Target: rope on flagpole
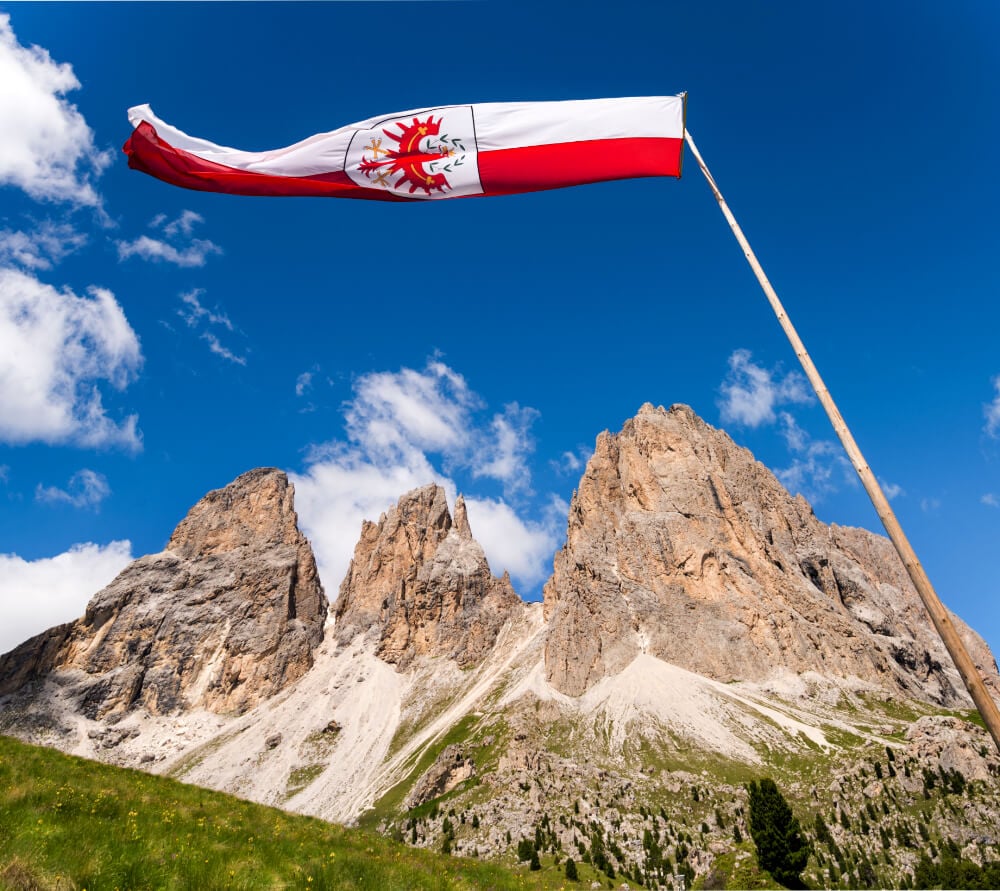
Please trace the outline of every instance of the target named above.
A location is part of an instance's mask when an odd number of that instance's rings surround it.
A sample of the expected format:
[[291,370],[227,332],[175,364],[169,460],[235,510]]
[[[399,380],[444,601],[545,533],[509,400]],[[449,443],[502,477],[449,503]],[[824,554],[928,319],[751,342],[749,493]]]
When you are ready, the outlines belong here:
[[690,131],[685,131],[686,142],[712,190],[727,221],[831,422],[907,571],[935,627],[997,747],[1000,751],[1000,713],[945,608],[937,595],[873,473],[867,463],[754,253],[691,137]]

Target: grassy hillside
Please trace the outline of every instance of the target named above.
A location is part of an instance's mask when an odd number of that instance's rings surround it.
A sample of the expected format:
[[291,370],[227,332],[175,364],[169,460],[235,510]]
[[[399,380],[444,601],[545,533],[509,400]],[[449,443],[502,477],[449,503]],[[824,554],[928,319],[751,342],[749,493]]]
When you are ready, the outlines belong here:
[[0,737],[0,888],[9,889],[212,889],[341,888],[380,891],[419,889],[554,889],[566,884],[562,871],[553,866],[538,872],[518,873],[497,865],[429,853],[400,845],[371,832],[348,829],[136,771],[119,769]]

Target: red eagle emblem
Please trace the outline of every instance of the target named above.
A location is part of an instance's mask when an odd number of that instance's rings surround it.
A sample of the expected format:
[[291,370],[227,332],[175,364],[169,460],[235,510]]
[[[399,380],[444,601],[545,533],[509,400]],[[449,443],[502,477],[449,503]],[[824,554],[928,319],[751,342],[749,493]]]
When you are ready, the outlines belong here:
[[399,122],[394,125],[402,132],[396,133],[388,129],[381,131],[397,144],[395,148],[382,148],[382,137],[371,138],[371,144],[364,149],[364,155],[358,169],[375,185],[399,191],[408,185],[410,195],[421,189],[429,196],[434,192],[444,192],[452,188],[445,174],[463,163],[464,157],[450,160],[459,151],[466,151],[458,138],[450,140],[446,134],[440,134],[442,118],[435,121],[432,114],[424,122],[415,116],[409,125]]

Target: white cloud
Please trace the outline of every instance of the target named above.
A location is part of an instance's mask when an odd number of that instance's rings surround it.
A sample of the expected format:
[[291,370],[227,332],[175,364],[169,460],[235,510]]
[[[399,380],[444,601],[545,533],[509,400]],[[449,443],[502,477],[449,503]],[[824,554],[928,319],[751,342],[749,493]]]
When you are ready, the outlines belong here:
[[204,293],[203,289],[194,289],[189,292],[180,294],[180,298],[184,306],[176,312],[184,320],[188,327],[196,327],[200,321],[206,321],[210,324],[220,325],[230,331],[234,331],[234,326],[226,314],[220,311],[213,311],[206,308],[200,303],[200,296]]
[[65,223],[55,223],[47,219],[31,232],[15,231],[8,229],[0,230],[0,264],[14,264],[30,270],[38,270],[49,269],[68,255],[84,246],[87,240],[87,236]]
[[[193,211],[186,210],[176,219],[167,223],[166,215],[160,214],[153,218],[149,224],[151,228],[162,230],[168,241],[144,235],[132,241],[117,241],[116,245],[120,262],[135,257],[154,262],[167,262],[183,268],[203,267],[209,256],[223,253],[222,249],[211,240],[190,238],[195,224],[204,222],[203,216]],[[188,242],[179,246],[169,242],[176,242],[179,236]]]
[[405,368],[398,373],[386,372],[366,374],[355,383],[355,398],[346,411],[346,424],[349,438],[363,446],[369,453],[382,459],[393,458],[414,450],[430,450],[451,457],[460,456],[468,444],[471,410],[480,407],[479,398],[470,390],[463,377],[439,361],[431,361],[423,372]]
[[[460,374],[438,361],[431,361],[422,372],[410,369],[364,375],[354,383],[355,396],[345,409],[347,441],[335,441],[312,449],[305,472],[291,475],[296,487],[296,505],[303,529],[313,545],[330,598],[335,598],[346,571],[364,519],[374,521],[408,491],[435,481],[444,487],[453,504],[457,489],[455,481],[433,462],[440,459],[454,470],[468,469],[472,479],[489,476],[520,490],[531,480],[526,461],[531,447],[528,438],[518,442],[537,413],[511,403],[503,412],[481,421],[477,413],[485,407]],[[475,497],[466,492],[473,529],[496,572],[508,568],[518,587],[535,585],[543,576],[543,563],[553,555],[558,527],[565,526],[564,511],[556,522],[547,508],[542,521],[524,519],[502,500]]]
[[35,499],[44,503],[64,503],[79,508],[97,508],[103,500],[112,493],[106,477],[100,473],[85,468],[76,472],[70,479],[65,490],[55,487],[43,487],[40,483],[36,488]]
[[926,513],[936,513],[941,506],[940,499],[932,497],[921,498],[920,505],[921,510]]
[[399,373],[384,372],[365,375],[355,383],[356,396],[346,412],[348,436],[371,454],[384,461],[403,457],[411,450],[421,450],[441,454],[446,469],[468,467],[475,477],[489,477],[502,483],[508,493],[530,493],[530,471],[526,460],[534,448],[529,428],[539,414],[535,409],[510,403],[484,426],[475,415],[484,407],[479,396],[471,391],[463,377],[440,361],[431,360],[423,371],[403,368]]
[[980,497],[980,502],[988,507],[1000,508],[1000,499],[993,493],[987,493]]
[[210,332],[204,332],[200,337],[208,343],[211,352],[231,362],[244,366],[248,363],[246,357],[237,355],[227,348],[223,346],[216,336]]
[[592,456],[593,450],[580,445],[575,452],[571,451],[565,451],[558,459],[550,461],[550,465],[561,475],[577,474],[583,469]]
[[134,414],[118,424],[107,416],[97,384],[102,380],[121,390],[136,376],[143,360],[138,339],[111,291],[92,287],[84,298],[67,290],[59,291],[22,272],[0,268],[0,441],[15,444],[37,441],[94,446],[118,446],[137,451],[142,446]]
[[454,498],[454,485],[437,473],[424,456],[414,453],[407,456],[409,460],[394,464],[377,464],[370,461],[359,449],[346,446],[328,449],[324,458],[311,464],[304,474],[289,474],[296,488],[295,504],[301,527],[313,546],[322,580],[331,600],[335,600],[360,534],[362,519],[375,521],[406,492],[435,481],[443,485]]
[[887,499],[891,501],[900,496],[906,494],[902,487],[897,484],[891,483],[879,477],[878,482],[883,492]]
[[469,521],[474,536],[482,545],[493,574],[500,575],[505,569],[523,586],[533,587],[543,582],[551,575],[555,551],[565,536],[568,505],[560,499],[553,497],[541,521],[524,520],[508,504],[499,500],[468,497],[466,501]]
[[844,483],[856,485],[856,479],[852,466],[837,443],[826,440],[813,440],[807,432],[801,428],[790,413],[782,411],[778,417],[781,425],[781,433],[794,459],[788,467],[775,470],[776,477],[790,492],[800,494],[813,503],[818,503],[827,495],[836,491]]
[[296,380],[295,389],[296,396],[300,397],[304,396],[306,392],[312,388],[313,372],[307,371],[299,375]]
[[472,470],[474,476],[494,478],[502,482],[507,493],[521,493],[530,494],[530,471],[526,459],[534,449],[534,442],[530,435],[530,428],[539,415],[534,408],[520,406],[514,402],[506,405],[502,414],[495,415],[490,424],[490,436],[486,438],[482,451],[477,451]]
[[996,376],[992,382],[996,390],[996,395],[991,403],[984,406],[984,412],[986,419],[985,433],[994,438],[1000,437],[1000,376]]
[[101,201],[91,182],[112,160],[112,152],[96,150],[93,133],[78,109],[62,97],[81,86],[70,65],[56,63],[44,48],[21,46],[11,27],[9,14],[0,13],[0,184],[18,187],[35,199],[70,202],[76,205],[98,207]]
[[[219,309],[211,310],[202,304],[200,298],[205,292],[201,289],[194,289],[179,296],[183,306],[176,312],[189,328],[200,328],[206,325],[222,328],[229,332],[235,332],[235,327],[227,315]],[[217,335],[210,330],[203,330],[200,334],[200,339],[208,343],[211,352],[229,361],[243,366],[247,365],[247,358],[236,353],[222,343]]]
[[184,210],[178,218],[166,223],[166,215],[162,214],[158,215],[150,224],[153,229],[162,226],[167,238],[174,238],[179,234],[189,237],[193,230],[195,223],[204,223],[204,218],[196,212],[189,210]]
[[134,256],[153,262],[168,262],[183,268],[203,267],[209,255],[222,253],[222,249],[211,241],[200,239],[194,239],[184,248],[180,249],[164,241],[143,235],[132,241],[120,241],[116,243],[119,259],[123,261]]
[[722,396],[719,405],[723,422],[734,423],[754,428],[776,422],[775,409],[783,405],[807,403],[811,400],[806,380],[795,371],[779,378],[777,369],[768,370],[752,362],[752,353],[745,349],[737,349],[728,360],[729,370],[720,390]]
[[130,541],[115,541],[105,546],[89,543],[76,545],[67,551],[54,557],[28,561],[14,554],[0,554],[0,607],[5,620],[0,625],[0,652],[6,652],[22,642],[54,625],[73,620],[82,615],[90,598],[109,583],[132,559]]

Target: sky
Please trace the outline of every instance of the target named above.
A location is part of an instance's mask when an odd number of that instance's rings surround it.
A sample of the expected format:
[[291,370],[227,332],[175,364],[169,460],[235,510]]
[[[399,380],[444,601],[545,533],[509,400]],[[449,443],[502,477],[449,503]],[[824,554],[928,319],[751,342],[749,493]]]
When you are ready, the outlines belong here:
[[564,538],[567,506],[599,432],[618,429],[644,404],[684,403],[748,448],[826,522],[882,529],[692,157],[680,179],[635,179],[525,195],[401,204],[309,198],[250,198],[184,191],[128,169],[121,147],[131,132],[125,110],[142,103],[188,134],[249,151],[272,149],[373,116],[440,104],[688,94],[687,124],[895,510],[941,599],[1000,650],[1000,310],[996,215],[1000,134],[1000,6],[992,3],[744,2],[601,4],[586,2],[4,3],[0,0],[0,651],[83,612],[88,599],[133,558],[158,551],[195,501],[255,466],[280,466],[294,479],[300,523],[314,545],[327,594],[334,600],[361,528],[409,489],[434,481],[467,498],[469,521],[497,575],[507,568],[520,595],[537,600]]

